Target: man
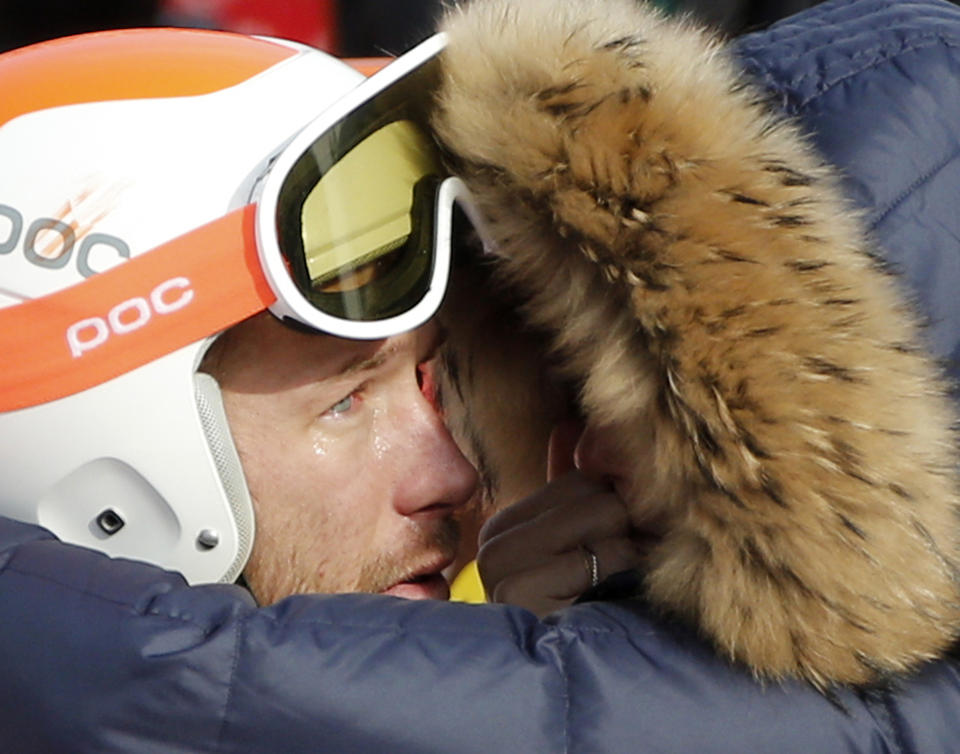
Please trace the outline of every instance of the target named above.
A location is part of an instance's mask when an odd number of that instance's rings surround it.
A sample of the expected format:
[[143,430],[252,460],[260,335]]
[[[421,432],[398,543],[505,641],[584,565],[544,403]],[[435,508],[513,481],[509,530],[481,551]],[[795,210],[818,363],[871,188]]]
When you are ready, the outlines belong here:
[[[300,591],[367,591],[446,599],[444,571],[457,555],[457,514],[474,492],[476,477],[438,416],[429,380],[442,332],[430,318],[443,295],[450,258],[452,205],[470,203],[457,179],[444,177],[423,128],[421,100],[412,89],[431,73],[412,57],[369,83],[343,63],[296,44],[185,30],[145,30],[76,37],[20,51],[4,60],[7,81],[31,94],[8,100],[3,147],[8,157],[4,279],[6,351],[24,356],[4,371],[4,460],[19,479],[5,491],[5,513],[45,525],[67,540],[176,569],[193,582],[232,581],[243,571],[255,596],[266,604]],[[40,154],[57,161],[58,181],[48,181],[34,171]],[[317,89],[315,97],[287,99],[286,90]],[[252,103],[269,106],[270,118],[249,117]],[[61,146],[54,138],[68,122],[72,138]],[[71,61],[59,78],[44,75],[63,60]],[[102,78],[103,66],[125,74]],[[243,116],[246,128],[230,129]]]
[[[0,651],[7,671],[2,691],[4,733],[23,750],[204,750],[581,751],[690,750],[707,751],[950,751],[956,736],[955,711],[960,700],[954,665],[947,658],[920,666],[897,686],[829,684],[829,698],[798,679],[759,685],[749,671],[718,656],[714,646],[642,601],[590,602],[537,621],[526,611],[498,606],[474,607],[431,601],[401,601],[373,595],[297,596],[258,610],[231,587],[186,587],[181,578],[138,563],[112,562],[88,550],[64,546],[34,526],[0,524],[4,562],[0,577]],[[811,99],[828,110],[821,73],[847,94],[885,92],[935,66],[956,67],[950,44],[928,41],[959,21],[937,3],[913,3],[906,18],[883,2],[838,3],[743,44],[756,70],[773,70],[785,46],[795,50],[797,75],[781,85],[785,95],[809,84]],[[600,28],[612,7],[620,14],[617,35],[650,22],[643,13],[612,2],[562,6],[595,15],[560,41]],[[476,4],[492,18],[523,21],[521,40],[563,16],[536,2],[527,16],[520,5]],[[596,451],[605,445],[594,424],[575,453],[585,471],[596,472],[589,459],[606,458],[606,472],[622,477],[622,457]],[[644,46],[605,36],[598,54],[634,51]],[[821,34],[850,43],[827,45],[839,68],[822,67]],[[611,104],[644,101],[652,92],[635,88],[609,100]],[[550,97],[569,95],[573,88],[543,97],[552,118],[572,112]],[[493,40],[470,35],[450,41],[462,48],[465,37],[481,51]],[[863,85],[872,75],[882,75],[885,88]],[[864,64],[864,33],[871,38],[869,64]],[[174,302],[166,288],[158,298],[162,307]],[[315,317],[288,303],[291,315]],[[561,457],[549,465],[560,472],[566,464]],[[538,526],[522,528],[529,543]],[[893,59],[906,49],[917,58]],[[513,214],[493,219],[508,226]],[[501,532],[492,524],[491,547]],[[846,117],[861,113],[847,103]],[[338,404],[322,404],[318,416]],[[537,232],[517,223],[516,232]],[[858,54],[834,57],[838,49]],[[209,532],[197,544],[213,542]]]

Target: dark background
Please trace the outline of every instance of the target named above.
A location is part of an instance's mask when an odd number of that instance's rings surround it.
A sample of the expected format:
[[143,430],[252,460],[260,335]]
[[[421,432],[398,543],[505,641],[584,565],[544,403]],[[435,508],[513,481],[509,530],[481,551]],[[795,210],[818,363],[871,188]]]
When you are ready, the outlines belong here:
[[[251,28],[251,21],[238,22],[236,9],[241,4],[230,0],[193,0],[189,2],[165,0],[91,0],[72,2],[65,0],[1,0],[0,5],[0,49],[9,49],[42,40],[86,31],[155,25],[197,26],[270,34],[295,38],[295,34],[279,33],[266,22],[259,28]],[[309,36],[299,39],[345,57],[358,57],[398,54],[430,34],[441,8],[439,0],[313,0],[328,19],[329,37]],[[669,12],[688,11],[731,34],[757,28],[816,3],[810,0],[659,0],[655,3]],[[259,4],[263,15],[281,11],[286,4],[271,0],[244,0],[243,6],[248,9]]]

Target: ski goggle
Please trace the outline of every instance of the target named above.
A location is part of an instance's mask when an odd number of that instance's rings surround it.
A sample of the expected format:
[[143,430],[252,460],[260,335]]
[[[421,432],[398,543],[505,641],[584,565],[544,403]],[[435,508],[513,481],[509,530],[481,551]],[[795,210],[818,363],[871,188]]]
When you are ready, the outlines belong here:
[[443,48],[442,36],[427,40],[364,82],[295,137],[271,165],[257,200],[257,247],[262,269],[278,301],[269,308],[274,314],[330,334],[357,339],[383,338],[418,327],[438,310],[447,282],[453,245],[459,234],[472,229],[481,239],[487,235],[461,180],[444,174],[436,147],[424,130],[426,100],[437,81],[437,53]]

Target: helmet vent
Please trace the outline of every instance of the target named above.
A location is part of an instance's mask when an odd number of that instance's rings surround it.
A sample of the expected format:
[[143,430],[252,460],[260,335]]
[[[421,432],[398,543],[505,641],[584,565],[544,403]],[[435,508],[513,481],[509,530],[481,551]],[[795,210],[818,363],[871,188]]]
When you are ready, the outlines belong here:
[[237,557],[220,580],[224,582],[233,582],[238,578],[248,558],[252,546],[254,522],[252,505],[238,455],[230,434],[218,383],[212,376],[198,372],[195,377],[197,407],[207,442],[235,523],[237,527],[238,545]]

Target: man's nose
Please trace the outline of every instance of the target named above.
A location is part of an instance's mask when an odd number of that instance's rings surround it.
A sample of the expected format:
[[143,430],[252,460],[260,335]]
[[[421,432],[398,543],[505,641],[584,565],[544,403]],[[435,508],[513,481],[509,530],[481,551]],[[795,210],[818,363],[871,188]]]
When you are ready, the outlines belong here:
[[478,484],[478,474],[459,449],[443,421],[427,400],[421,399],[410,416],[405,447],[407,461],[400,484],[400,494],[395,497],[395,507],[402,515],[448,515],[471,498]]

